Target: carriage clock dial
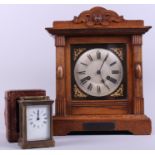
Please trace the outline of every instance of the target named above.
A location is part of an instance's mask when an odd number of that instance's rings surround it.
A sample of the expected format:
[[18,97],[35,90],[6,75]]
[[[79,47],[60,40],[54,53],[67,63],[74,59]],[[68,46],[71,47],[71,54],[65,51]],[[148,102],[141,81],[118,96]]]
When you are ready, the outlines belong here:
[[123,69],[122,64],[119,58],[111,51],[106,49],[99,48],[95,48],[87,51],[82,54],[77,61],[75,65],[74,72],[75,81],[80,89],[87,94],[92,96],[99,97],[106,96],[110,94],[116,90],[119,86],[122,81],[123,77]]
[[[33,140],[37,140],[48,139],[50,136],[50,121],[49,117],[50,118],[48,105],[44,106],[45,105],[36,105],[34,106],[28,106],[27,109],[27,139],[32,141]],[[41,133],[43,134],[40,134]]]

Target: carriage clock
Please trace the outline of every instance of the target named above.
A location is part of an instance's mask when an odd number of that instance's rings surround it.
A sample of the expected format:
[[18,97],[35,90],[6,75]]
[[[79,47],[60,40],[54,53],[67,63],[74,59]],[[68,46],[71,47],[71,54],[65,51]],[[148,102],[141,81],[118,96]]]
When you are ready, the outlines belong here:
[[20,146],[24,149],[36,148],[45,147],[51,147],[55,145],[55,143],[53,138],[53,134],[52,127],[53,129],[52,118],[52,105],[53,101],[48,98],[50,97],[46,96],[34,96],[30,97],[26,96],[28,97],[20,97],[18,101],[19,107],[19,138],[18,142]]
[[120,16],[116,12],[100,7],[95,7],[91,9],[83,12],[79,16],[75,16],[73,20],[69,21],[55,21],[52,28],[45,28],[49,33],[55,36],[56,56],[56,114],[54,118],[54,135],[66,135],[74,131],[127,131],[136,135],[146,135],[151,133],[151,121],[144,113],[143,85],[142,68],[142,35],[149,30],[152,26],[144,26],[144,20],[127,20]]

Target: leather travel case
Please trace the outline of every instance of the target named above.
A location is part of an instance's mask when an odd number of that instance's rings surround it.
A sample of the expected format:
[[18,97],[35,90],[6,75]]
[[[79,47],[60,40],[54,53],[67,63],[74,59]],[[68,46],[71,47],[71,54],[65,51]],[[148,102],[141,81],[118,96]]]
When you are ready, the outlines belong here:
[[6,133],[6,137],[9,142],[17,142],[19,137],[19,109],[17,100],[21,97],[30,96],[46,96],[46,92],[45,90],[41,90],[37,89],[35,90],[10,90],[5,92],[5,114],[4,112],[5,117]]

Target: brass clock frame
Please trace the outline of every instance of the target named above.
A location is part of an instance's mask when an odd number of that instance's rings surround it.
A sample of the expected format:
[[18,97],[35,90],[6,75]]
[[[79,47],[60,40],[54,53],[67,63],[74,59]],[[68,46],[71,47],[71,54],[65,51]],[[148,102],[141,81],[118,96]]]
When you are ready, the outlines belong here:
[[[49,97],[44,96],[39,96],[37,97],[23,97],[18,100],[19,106],[19,138],[18,142],[20,146],[24,149],[36,148],[47,147],[51,147],[55,145],[55,143],[53,137],[53,129],[52,112],[52,105],[53,101],[49,100]],[[26,127],[27,129],[26,118],[26,110],[27,106],[32,106],[39,105],[48,105],[50,109],[50,136],[48,140],[44,140],[30,141],[27,140],[27,132]]]

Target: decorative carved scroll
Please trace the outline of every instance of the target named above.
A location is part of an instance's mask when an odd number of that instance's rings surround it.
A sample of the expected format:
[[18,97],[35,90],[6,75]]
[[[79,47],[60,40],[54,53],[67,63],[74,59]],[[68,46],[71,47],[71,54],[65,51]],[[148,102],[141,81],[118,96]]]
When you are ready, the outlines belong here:
[[73,22],[77,24],[79,24],[83,23],[87,26],[106,26],[111,24],[112,23],[119,23],[123,21],[124,21],[124,20],[123,16],[119,16],[116,12],[109,10],[104,9],[106,8],[99,7],[95,7],[91,9],[83,12],[77,17],[77,16],[74,17]]
[[112,96],[114,97],[123,96],[123,90],[124,92],[123,85],[121,85],[114,93],[109,96]]
[[80,91],[80,90],[75,84],[74,87],[74,96],[77,97],[81,97],[79,98],[83,97],[87,97],[87,95]]
[[84,52],[86,49],[87,48],[75,48],[74,51],[74,61],[76,61],[80,54]]
[[110,50],[112,50],[122,61],[123,59],[123,48],[110,48]]

